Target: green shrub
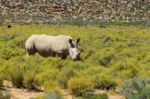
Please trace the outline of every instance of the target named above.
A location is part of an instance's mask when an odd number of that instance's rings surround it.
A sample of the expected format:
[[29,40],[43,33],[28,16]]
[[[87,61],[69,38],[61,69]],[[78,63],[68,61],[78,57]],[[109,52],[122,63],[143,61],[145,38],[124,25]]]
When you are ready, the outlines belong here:
[[114,46],[115,42],[114,44],[114,38],[110,36],[105,36],[107,37],[103,37],[103,43],[105,47],[109,47]]
[[91,79],[84,77],[86,78],[82,77],[78,77],[80,78],[71,78],[68,82],[68,86],[70,93],[71,93],[77,96],[81,96],[86,93],[89,92],[93,91],[93,87],[92,80],[89,80]]
[[51,80],[46,82],[42,85],[43,87],[45,92],[49,93],[54,92],[58,94],[62,93],[60,91],[60,90],[58,82],[54,81],[55,80]]
[[7,48],[7,46],[5,46],[1,49],[0,50],[0,57],[6,60],[10,59],[13,55],[14,57],[14,50],[10,48]]
[[[2,74],[0,74],[0,88],[4,86],[3,85],[4,75]],[[1,73],[1,72],[0,71],[0,73]]]
[[105,67],[99,66],[90,66],[88,67],[80,73],[82,74],[80,75],[86,75],[93,76],[102,72],[105,70]]
[[97,74],[99,75],[95,75],[94,80],[94,84],[95,88],[105,89],[109,89],[113,88],[113,90],[116,86],[116,83],[115,82],[112,78],[112,77],[107,74]]
[[137,59],[135,58],[126,58],[122,60],[118,60],[116,64],[114,65],[117,65],[113,68],[116,69],[114,71],[128,70],[129,69],[137,67],[139,68],[139,65],[137,63]]
[[36,89],[36,82],[35,77],[36,73],[33,71],[28,71],[24,73],[23,78],[23,83],[24,87],[30,90],[35,89]]
[[138,63],[140,64],[137,64],[137,60],[134,58],[128,58],[126,59],[120,60],[115,63],[113,67],[112,65],[111,71],[113,75],[118,77],[122,79],[122,80],[125,79],[133,78],[139,75],[141,75],[141,73],[144,68],[140,66],[143,64]]
[[150,99],[150,88],[145,88],[143,89],[137,93],[131,94],[128,96],[127,95],[127,99]]
[[41,97],[35,98],[36,99],[64,99],[64,97],[62,95],[55,92],[52,92],[48,93],[45,95]]
[[58,69],[52,68],[46,70],[45,69],[40,73],[37,74],[36,77],[37,80],[40,85],[44,84],[44,82],[51,81],[52,80],[56,80],[57,76],[59,73]]
[[150,79],[142,78],[136,78],[125,82],[124,84],[121,88],[121,94],[125,95],[127,98],[128,99],[149,99],[150,95],[150,86],[149,88],[150,84]]
[[101,52],[98,52],[98,49],[96,54],[95,52],[94,56],[93,54],[92,57],[91,57],[87,60],[91,63],[92,63],[96,65],[105,66],[109,66],[114,59],[115,61],[115,54],[113,53],[115,53],[113,48],[109,48],[111,49],[102,49]]
[[29,89],[36,89],[37,86],[41,85],[41,83],[42,81],[37,78],[39,78],[38,75],[40,75],[43,70],[41,66],[40,67],[41,64],[39,63],[41,63],[39,58],[41,57],[36,57],[32,56],[30,57],[24,57],[22,60],[22,67],[25,67],[23,68],[22,68],[24,72],[23,77],[23,81],[24,87],[28,88]]
[[5,34],[1,35],[0,34],[0,38],[5,41],[9,41],[15,39],[19,34],[20,33],[7,34],[3,33]]
[[107,66],[112,60],[112,59],[116,58],[114,56],[114,54],[110,54],[110,55],[102,57],[103,58],[99,60],[98,63],[99,64],[105,66]]
[[5,46],[3,47],[5,48],[0,49],[0,58],[2,58],[6,60],[10,59],[12,57],[21,56],[25,55],[25,49],[16,48],[12,48]]
[[5,76],[5,79],[11,81],[13,85],[20,88],[20,87],[24,87],[23,84],[25,69],[24,70],[25,64],[23,62],[23,58],[21,57],[16,57],[14,58],[10,59],[12,60],[7,60],[5,63],[5,67],[4,65],[5,71],[4,69],[4,74],[8,76]]
[[83,94],[85,95],[76,97],[76,99],[108,99],[108,94],[105,93],[97,94],[94,92],[87,92],[89,93],[85,93]]
[[6,70],[4,69],[6,69],[5,66],[6,61],[5,60],[0,58],[0,88],[3,87],[3,80],[6,79],[7,75],[5,73]]
[[0,99],[11,99],[11,95],[7,93],[1,92],[0,90]]
[[84,49],[81,54],[81,58],[85,59],[89,59],[87,58],[92,57],[93,54],[95,54],[95,50],[90,48],[86,49]]
[[[38,54],[37,53],[34,57],[36,62],[37,60],[43,68],[43,69],[48,69],[52,68],[56,69],[61,70],[64,66],[65,61],[63,60],[59,57],[49,57],[45,58],[41,56]],[[47,71],[48,70],[46,70],[46,71]]]
[[23,75],[24,71],[22,67],[17,65],[13,65],[12,67],[9,67],[8,74],[7,75],[9,76],[9,80],[13,83],[13,85],[19,88],[21,87],[25,87],[23,85]]
[[17,37],[14,39],[8,42],[8,45],[12,48],[23,48],[24,50],[25,46],[25,42],[27,38],[28,37],[21,36],[23,37]]
[[89,99],[108,99],[108,95],[104,93],[105,94],[96,94],[92,96],[89,97]]
[[57,79],[61,87],[66,88],[67,87],[67,83],[69,80],[69,79],[73,77],[77,74],[75,69],[71,68],[66,68],[62,69],[62,70],[58,75]]

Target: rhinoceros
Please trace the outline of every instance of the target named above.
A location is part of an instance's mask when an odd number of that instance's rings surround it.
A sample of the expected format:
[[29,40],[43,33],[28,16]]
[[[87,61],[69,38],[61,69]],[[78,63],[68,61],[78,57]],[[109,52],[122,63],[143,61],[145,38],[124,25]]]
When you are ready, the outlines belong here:
[[80,41],[80,38],[78,38],[75,42],[71,36],[61,35],[55,36],[51,36],[44,34],[40,34],[42,35],[32,35],[26,40],[25,45],[26,52],[27,56],[32,55],[33,55],[37,52],[38,53],[42,56],[44,57],[53,56],[58,56],[62,58],[62,59],[66,59],[66,58],[69,54],[72,59],[73,60],[79,60],[80,58],[80,54],[79,56],[80,52],[78,48],[77,48]]

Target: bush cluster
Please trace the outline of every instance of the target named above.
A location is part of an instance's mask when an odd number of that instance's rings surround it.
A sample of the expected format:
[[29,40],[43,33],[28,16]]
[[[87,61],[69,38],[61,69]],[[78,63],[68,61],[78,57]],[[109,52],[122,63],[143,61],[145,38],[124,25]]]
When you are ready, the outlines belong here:
[[122,86],[121,93],[127,97],[127,99],[149,99],[150,95],[150,79],[148,78],[143,79],[145,78],[138,78],[130,80],[123,84],[125,85]]
[[0,99],[11,99],[11,95],[7,93],[1,92],[0,93]]
[[94,95],[88,98],[91,99],[108,99],[108,95],[106,94],[98,94]]
[[82,77],[77,77],[79,78],[71,78],[68,83],[68,88],[71,93],[78,96],[81,96],[86,93],[89,92],[93,91],[93,86],[92,82],[89,78],[85,77],[86,78]]
[[94,84],[95,88],[106,89],[115,89],[116,85],[116,84],[112,77],[106,74],[99,74],[95,76],[94,80]]

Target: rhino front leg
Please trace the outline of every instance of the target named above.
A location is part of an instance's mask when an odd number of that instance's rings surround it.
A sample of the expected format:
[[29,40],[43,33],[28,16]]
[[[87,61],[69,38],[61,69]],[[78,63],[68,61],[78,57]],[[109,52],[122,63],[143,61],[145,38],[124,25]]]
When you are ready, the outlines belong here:
[[27,56],[34,55],[36,53],[35,49],[26,49],[26,54]]
[[57,57],[61,57],[62,59],[66,59],[66,55],[62,53],[57,53],[56,55]]

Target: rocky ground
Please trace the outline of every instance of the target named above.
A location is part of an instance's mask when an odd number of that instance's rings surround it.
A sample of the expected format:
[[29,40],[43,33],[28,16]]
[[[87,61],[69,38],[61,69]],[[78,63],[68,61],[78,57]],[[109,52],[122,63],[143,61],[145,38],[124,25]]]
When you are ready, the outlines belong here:
[[150,8],[149,10],[150,5],[150,1],[148,0],[1,0],[0,3],[0,21],[3,22],[13,22],[22,23],[20,22],[29,23],[33,22],[38,23],[45,23],[62,22],[70,20],[78,19],[82,19],[84,21],[89,21],[102,19],[107,20],[127,20],[131,21],[138,20],[146,20],[150,18]]

